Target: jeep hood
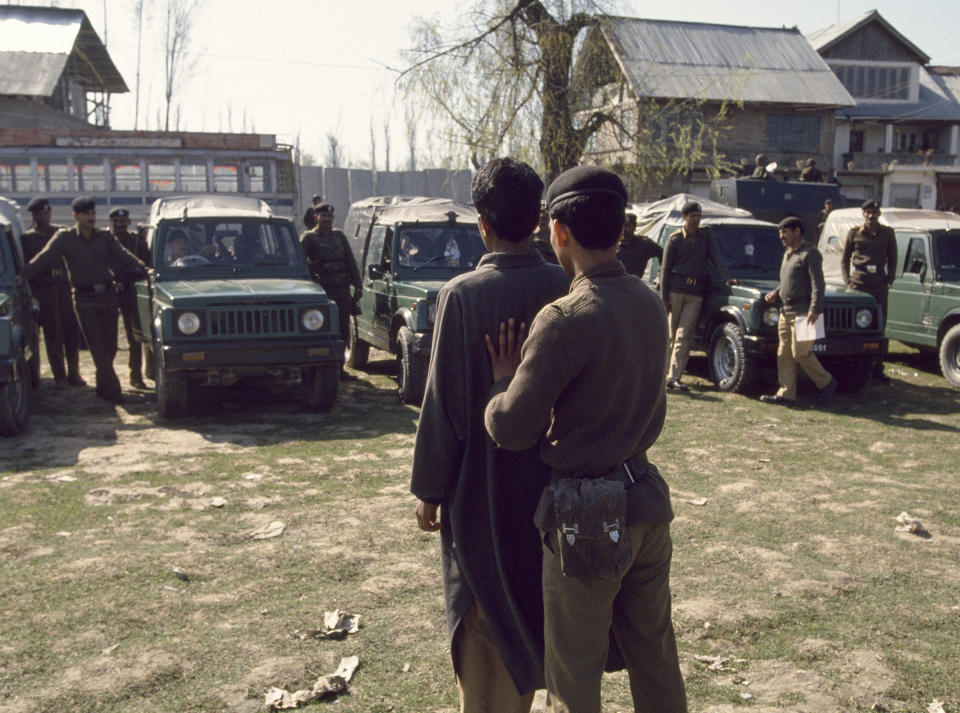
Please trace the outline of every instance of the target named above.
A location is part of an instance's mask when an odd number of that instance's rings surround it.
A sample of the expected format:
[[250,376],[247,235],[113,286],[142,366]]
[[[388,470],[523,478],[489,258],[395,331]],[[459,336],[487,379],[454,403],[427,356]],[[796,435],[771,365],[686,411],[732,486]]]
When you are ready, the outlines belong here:
[[305,280],[265,279],[235,279],[224,279],[164,281],[154,285],[154,289],[158,297],[163,295],[169,303],[198,302],[218,304],[283,301],[306,302],[326,301],[326,294],[319,285]]

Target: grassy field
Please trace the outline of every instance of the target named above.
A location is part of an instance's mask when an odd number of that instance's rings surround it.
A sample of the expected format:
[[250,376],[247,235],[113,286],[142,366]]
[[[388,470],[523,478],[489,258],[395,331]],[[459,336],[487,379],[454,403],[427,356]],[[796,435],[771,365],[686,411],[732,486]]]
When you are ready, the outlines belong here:
[[[407,483],[418,409],[402,406],[395,396],[391,361],[380,360],[356,383],[343,384],[337,405],[327,414],[308,413],[293,399],[247,393],[223,404],[211,398],[200,415],[175,422],[158,421],[151,403],[108,406],[86,391],[55,391],[43,382],[28,435],[0,443],[0,712],[259,711],[269,687],[302,688],[335,669],[343,656],[360,657],[349,691],[330,705],[342,712],[452,712],[458,709],[443,619],[437,537],[417,530]],[[670,395],[667,427],[650,455],[674,490],[674,613],[691,711],[879,711],[925,713],[936,699],[948,713],[960,713],[960,437],[960,391],[949,389],[931,361],[903,351],[889,365],[893,386],[870,385],[860,394],[837,397],[828,411],[813,409],[812,385],[801,391],[802,408],[787,409],[711,389],[702,357],[691,361],[690,394]],[[301,639],[293,632],[320,628],[323,612],[337,608],[361,615],[361,629],[344,640]],[[604,683],[605,711],[631,710],[625,676],[618,673]],[[919,535],[894,532],[902,510],[923,521]],[[251,533],[277,520],[285,526],[280,537],[258,540]]]

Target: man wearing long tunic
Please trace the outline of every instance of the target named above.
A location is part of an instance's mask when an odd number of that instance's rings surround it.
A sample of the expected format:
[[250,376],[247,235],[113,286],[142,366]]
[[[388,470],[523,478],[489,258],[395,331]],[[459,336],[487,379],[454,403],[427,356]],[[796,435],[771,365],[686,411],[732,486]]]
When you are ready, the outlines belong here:
[[539,533],[532,522],[537,500],[550,474],[535,447],[515,454],[495,449],[483,427],[483,410],[492,382],[490,363],[482,347],[482,336],[512,316],[529,322],[541,307],[567,292],[570,280],[559,266],[549,264],[529,245],[538,217],[542,182],[529,166],[506,157],[489,162],[475,177],[471,192],[484,242],[488,250],[475,269],[448,282],[439,294],[431,359],[414,452],[411,491],[418,497],[417,514],[420,529],[440,532],[444,594],[453,661],[463,712],[524,713],[529,710],[535,689],[543,687],[543,613],[540,582],[541,552]]

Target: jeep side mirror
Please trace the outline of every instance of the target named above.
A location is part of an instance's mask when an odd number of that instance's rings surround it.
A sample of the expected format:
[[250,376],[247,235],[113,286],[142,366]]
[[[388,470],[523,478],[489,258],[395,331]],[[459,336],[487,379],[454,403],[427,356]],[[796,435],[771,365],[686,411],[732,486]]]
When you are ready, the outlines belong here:
[[384,269],[381,265],[373,264],[368,265],[368,275],[370,279],[381,279],[384,275]]

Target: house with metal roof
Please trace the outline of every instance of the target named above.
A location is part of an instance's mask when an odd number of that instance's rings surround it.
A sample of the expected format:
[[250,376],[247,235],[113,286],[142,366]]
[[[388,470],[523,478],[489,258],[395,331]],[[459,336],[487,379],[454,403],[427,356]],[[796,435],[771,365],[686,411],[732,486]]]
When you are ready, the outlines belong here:
[[[641,106],[691,107],[690,111],[661,117],[664,140],[670,141],[670,122],[689,120],[695,122],[723,107],[726,125],[717,142],[717,153],[730,163],[752,172],[757,153],[793,173],[811,157],[828,173],[832,162],[836,109],[852,108],[856,103],[832,71],[797,28],[766,28],[605,16],[588,32],[573,77],[579,110],[620,110],[622,118],[620,132],[608,126],[587,149],[587,159],[615,166],[631,164],[630,128],[643,112]],[[671,178],[659,186],[644,186],[641,190],[647,194],[685,192],[708,195],[711,170],[708,165]]]
[[0,5],[0,128],[62,128],[109,125],[109,96],[114,93],[126,93],[128,88],[83,10],[43,7]]
[[856,101],[856,105],[836,111],[836,134],[834,158],[846,196],[879,199],[888,204],[901,207],[937,207],[960,202],[960,176],[958,166],[960,134],[960,78],[945,68],[938,69],[928,66],[931,58],[897,30],[876,11],[876,9],[810,34],[808,39]]

